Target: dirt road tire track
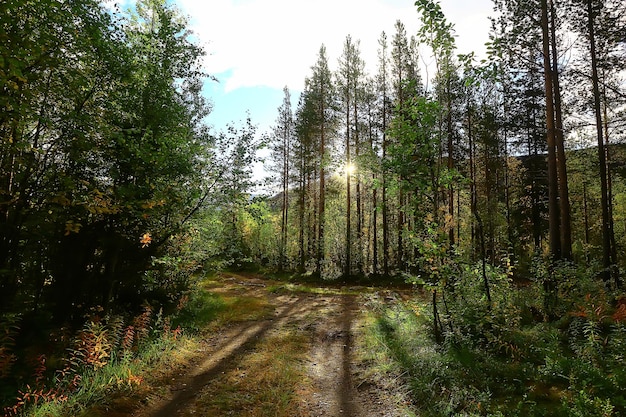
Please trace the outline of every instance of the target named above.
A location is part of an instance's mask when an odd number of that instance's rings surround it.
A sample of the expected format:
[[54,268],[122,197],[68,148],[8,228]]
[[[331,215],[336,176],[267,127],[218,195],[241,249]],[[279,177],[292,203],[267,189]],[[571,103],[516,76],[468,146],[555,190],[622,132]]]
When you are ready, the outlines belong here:
[[182,409],[188,406],[191,402],[211,380],[237,365],[235,358],[252,349],[267,332],[282,325],[289,320],[290,316],[298,307],[299,298],[295,297],[291,302],[281,306],[274,319],[244,323],[232,326],[221,336],[223,341],[211,352],[207,352],[206,358],[195,366],[194,371],[176,380],[171,390],[171,396],[164,398],[150,407],[135,414],[136,417],[173,417]]
[[234,369],[238,369],[243,358],[254,350],[257,345],[271,334],[289,328],[296,328],[306,333],[310,339],[308,357],[303,366],[307,375],[307,389],[299,391],[302,396],[299,401],[302,416],[353,417],[402,416],[393,405],[383,403],[372,396],[370,392],[359,392],[354,383],[354,358],[355,328],[360,313],[358,301],[358,296],[341,294],[306,294],[300,293],[284,295],[269,294],[255,282],[251,285],[245,284],[258,296],[269,297],[270,303],[275,307],[274,316],[269,319],[232,324],[211,337],[204,352],[195,359],[187,369],[172,380],[166,392],[160,398],[151,400],[147,406],[134,412],[131,417],[174,417],[178,415],[205,415],[196,398],[210,393],[215,381]]

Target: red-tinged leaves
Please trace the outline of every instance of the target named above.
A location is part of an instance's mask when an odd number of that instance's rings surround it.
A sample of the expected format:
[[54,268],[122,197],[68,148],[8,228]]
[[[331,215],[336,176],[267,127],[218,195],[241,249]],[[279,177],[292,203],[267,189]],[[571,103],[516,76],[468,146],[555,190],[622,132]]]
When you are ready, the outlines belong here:
[[145,233],[141,236],[140,241],[141,245],[142,243],[142,248],[148,247],[151,242],[152,242],[152,238],[150,233]]

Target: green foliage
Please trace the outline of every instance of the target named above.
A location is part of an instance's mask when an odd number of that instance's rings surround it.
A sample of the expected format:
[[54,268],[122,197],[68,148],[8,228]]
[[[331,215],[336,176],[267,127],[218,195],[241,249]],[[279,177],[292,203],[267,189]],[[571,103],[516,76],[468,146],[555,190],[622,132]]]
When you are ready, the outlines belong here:
[[[448,284],[446,298],[452,327],[467,336],[490,344],[497,345],[502,334],[519,326],[521,318],[520,313],[520,308],[516,305],[515,290],[508,272],[487,264],[486,273],[490,288],[491,304],[488,303],[482,273],[482,265],[479,263],[463,265],[458,273],[458,277]],[[502,346],[505,350],[507,346]]]
[[158,269],[152,268],[152,258],[167,254],[164,245],[182,226],[206,193],[210,143],[208,133],[201,121],[210,109],[200,93],[203,75],[199,68],[203,51],[192,42],[184,19],[166,2],[142,0],[128,16],[112,13],[97,2],[4,2],[0,33],[9,38],[0,49],[1,62],[12,67],[0,77],[3,87],[14,78],[22,84],[1,103],[0,131],[3,157],[0,161],[1,180],[0,277],[2,311],[34,308],[53,311],[55,321],[75,320],[95,305],[140,304],[145,294],[137,294],[137,288],[151,290],[160,279],[151,279]]
[[448,23],[438,1],[428,0],[419,0],[414,3],[420,14],[422,25],[418,33],[422,42],[430,46],[438,60],[442,60],[449,59],[455,47],[454,34],[454,24]]
[[377,312],[375,325],[370,329],[373,342],[372,353],[378,357],[377,361],[381,362],[388,356],[398,367],[397,373],[405,375],[404,380],[410,392],[412,404],[418,415],[434,416],[457,415],[481,415],[491,395],[486,387],[486,381],[481,367],[486,365],[490,358],[475,356],[468,350],[458,355],[467,357],[463,361],[467,366],[458,367],[456,363],[456,354],[449,354],[441,350],[428,335],[429,322],[426,310],[420,306],[421,302],[413,302],[405,306],[398,304],[389,308],[380,304],[380,300],[372,299],[368,304]]
[[[25,404],[56,393],[34,385],[30,368],[42,369],[43,360],[33,365],[30,350],[45,344],[49,358],[46,375],[60,368],[70,379],[106,366],[141,349],[156,331],[170,326],[165,314],[175,310],[180,300],[194,284],[196,274],[221,256],[222,244],[231,244],[223,231],[227,213],[236,212],[246,205],[256,151],[262,144],[255,139],[256,129],[249,120],[241,129],[233,127],[212,137],[204,120],[211,107],[202,94],[202,82],[208,77],[201,69],[203,53],[177,9],[162,0],[139,0],[129,12],[112,11],[97,1],[46,1],[28,2],[8,0],[0,5],[0,323],[8,323],[10,317],[21,317],[12,325],[0,325],[0,374],[9,381],[32,381],[20,397]],[[63,326],[68,335],[77,332],[75,341],[61,335],[48,344],[49,330]],[[59,366],[62,347],[68,347],[68,367]],[[3,402],[19,388],[15,384],[0,393]],[[59,377],[59,387],[64,389],[79,383]],[[213,221],[205,224],[193,218],[199,214]],[[161,308],[156,325],[149,324],[156,310]],[[131,324],[124,320],[133,314],[138,318]]]
[[[437,343],[433,336],[433,306],[420,297],[414,300],[386,305],[376,298],[369,301],[368,306],[376,320],[370,330],[372,337],[371,355],[391,359],[396,373],[404,375],[403,382],[410,387],[414,408],[424,415],[443,416],[452,413],[464,415],[557,416],[581,415],[616,416],[625,412],[626,403],[623,391],[626,375],[623,366],[625,339],[626,304],[620,297],[616,308],[613,299],[589,269],[565,264],[555,269],[560,281],[558,311],[569,309],[558,322],[544,322],[541,281],[519,286],[512,284],[509,272],[488,266],[487,273],[491,286],[492,308],[486,303],[480,264],[461,264],[455,277],[442,278],[441,291],[445,291],[438,302],[445,336],[443,343]],[[583,297],[576,295],[592,289],[596,290]]]
[[200,332],[209,323],[215,319],[218,313],[224,310],[226,306],[222,299],[217,296],[199,288],[195,288],[182,298],[180,304],[182,307],[172,318],[173,326],[179,326],[190,332],[195,333]]
[[422,197],[430,195],[438,184],[433,184],[433,172],[435,168],[439,142],[435,128],[440,109],[439,103],[423,97],[414,97],[401,108],[397,109],[398,115],[393,119],[389,133],[396,140],[389,148],[389,157],[385,164],[385,170],[398,175],[405,181],[400,185],[409,190],[419,189]]

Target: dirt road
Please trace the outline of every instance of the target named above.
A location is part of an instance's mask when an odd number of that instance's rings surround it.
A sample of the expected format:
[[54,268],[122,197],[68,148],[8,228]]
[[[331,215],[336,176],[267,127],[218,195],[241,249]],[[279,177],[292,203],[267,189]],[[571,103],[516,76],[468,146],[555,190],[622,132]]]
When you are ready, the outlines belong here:
[[[215,291],[262,299],[273,310],[265,318],[228,324],[206,338],[201,351],[186,370],[180,370],[158,397],[150,399],[147,405],[133,413],[133,417],[208,416],[219,415],[271,415],[260,409],[263,405],[248,398],[250,386],[245,384],[246,379],[257,378],[251,357],[268,350],[268,360],[274,360],[273,347],[281,344],[285,334],[297,334],[304,342],[298,345],[296,369],[299,375],[293,386],[277,388],[265,402],[281,401],[286,391],[295,392],[297,399],[288,414],[295,416],[340,416],[357,417],[380,416],[403,416],[387,393],[372,384],[358,384],[354,382],[360,380],[355,362],[355,339],[360,322],[362,299],[356,292],[336,291],[317,293],[294,291],[268,291],[268,282],[254,277],[230,276],[223,279],[224,285]],[[242,399],[235,403],[243,409],[231,409],[225,404],[230,398]],[[285,362],[277,363],[269,367],[286,366]]]

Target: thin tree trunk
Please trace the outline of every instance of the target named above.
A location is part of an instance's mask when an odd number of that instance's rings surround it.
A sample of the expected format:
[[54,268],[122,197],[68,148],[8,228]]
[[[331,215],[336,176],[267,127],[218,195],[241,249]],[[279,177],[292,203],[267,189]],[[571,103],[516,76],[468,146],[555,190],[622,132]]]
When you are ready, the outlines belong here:
[[398,200],[398,210],[397,233],[397,259],[396,263],[399,270],[404,270],[404,256],[403,231],[405,218],[404,217],[404,204],[405,194],[402,188],[402,182],[403,178],[400,175],[399,182],[399,186],[400,188]]
[[[615,239],[614,221],[613,212],[613,193],[611,167],[611,154],[610,149],[607,107],[606,90],[603,88],[603,121],[606,155],[607,178],[608,194],[609,222],[611,249],[611,261],[612,265],[617,265],[618,260],[617,253],[617,247]],[[621,279],[619,276],[619,269],[615,269],[613,272],[617,284],[620,285]]]
[[588,28],[592,76],[592,80],[594,100],[594,106],[598,149],[601,192],[602,234],[603,260],[603,265],[604,269],[602,274],[604,281],[608,284],[611,279],[611,269],[612,265],[611,254],[610,218],[608,192],[608,179],[606,163],[606,153],[603,134],[601,107],[601,102],[595,43],[595,30],[592,0],[587,0]]
[[468,130],[469,152],[470,187],[470,210],[472,214],[471,225],[471,236],[470,234],[471,242],[471,255],[472,261],[475,257],[476,249],[476,233],[474,219],[474,214],[477,210],[476,180],[475,175],[475,148],[472,125],[472,111],[470,107],[468,110]]
[[586,182],[583,178],[583,207],[584,217],[585,239],[585,250],[584,248],[586,262],[590,262],[589,251],[590,238],[589,227],[588,204],[587,187]]
[[[377,214],[378,216],[377,187],[375,186],[376,178],[375,170],[372,174],[372,225],[370,229],[368,229],[368,235],[371,229],[372,237],[371,243],[372,247],[372,273],[377,276],[378,272],[378,221]],[[371,113],[371,105],[369,108],[370,115],[369,116],[370,123],[369,124],[369,131],[370,149],[373,156],[374,154],[374,139],[372,122],[373,120]],[[369,236],[368,237],[368,241],[370,241]]]
[[[363,213],[361,197],[361,189],[360,170],[357,166],[355,172],[356,174],[356,198],[357,220],[357,246],[358,250],[357,265],[358,265],[357,270],[360,275],[363,271]],[[353,109],[354,125],[354,146],[355,160],[359,162],[359,140],[357,94],[357,86],[356,84],[357,80],[355,80]]]
[[490,284],[486,272],[486,248],[484,236],[484,230],[482,221],[480,216],[477,211],[474,214],[476,218],[478,226],[478,232],[480,241],[481,261],[481,267],[484,287],[487,300],[487,307],[490,312],[492,307],[492,302],[490,290]]
[[305,200],[306,192],[305,183],[306,179],[304,171],[304,164],[302,167],[302,171],[300,175],[300,206],[299,219],[300,223],[299,238],[299,272],[301,273],[305,272],[305,247],[304,243],[305,227],[305,206],[306,198]]
[[[324,238],[325,216],[325,139],[324,124],[322,124],[321,132],[320,153],[319,185],[319,193],[318,200],[319,204],[318,209],[318,228],[317,245],[316,268],[316,273],[321,277],[322,269],[322,264],[324,257]],[[324,113],[324,108],[322,105],[322,116]]]
[[289,197],[288,193],[289,177],[289,135],[288,131],[289,127],[285,126],[283,133],[283,161],[282,184],[282,204],[281,241],[279,267],[281,271],[284,269],[286,261],[287,231],[288,233],[288,211]]
[[344,268],[344,275],[347,279],[351,274],[351,177],[351,166],[350,143],[350,107],[349,96],[346,101],[346,158],[346,168],[345,166],[346,174],[346,231],[345,242],[346,260]]
[[[510,177],[509,160],[508,137],[508,124],[504,130],[504,159],[505,181],[505,204],[506,210],[507,232],[507,256],[514,257],[515,255],[513,236],[513,229],[511,219]],[[504,93],[504,115],[505,120],[508,120],[509,114],[509,110],[507,104],[507,100],[508,94],[505,86]]]
[[559,209],[558,195],[559,191],[558,182],[556,148],[554,114],[554,103],[550,56],[550,43],[548,27],[548,19],[547,0],[542,0],[541,3],[542,12],[541,21],[543,36],[543,56],[544,76],[546,100],[546,118],[547,134],[548,156],[548,178],[549,204],[549,234],[550,252],[553,260],[558,260],[561,256]]
[[[448,139],[448,169],[451,173],[454,168],[454,147],[453,138],[452,115],[451,103],[450,80],[450,76],[448,73],[446,86],[447,92],[447,102],[446,127]],[[451,220],[454,219],[454,188],[452,180],[449,185],[448,194],[448,213],[450,217],[450,222],[451,222],[448,233],[450,250],[452,250],[455,243],[454,222]]]
[[437,291],[436,289],[432,291],[432,296],[433,318],[433,324],[435,336],[435,341],[439,344],[443,342],[442,335],[442,330],[440,323],[439,315],[437,307]]
[[[383,243],[383,272],[385,277],[390,276],[389,263],[389,222],[388,209],[387,186],[388,176],[386,171],[383,167],[382,174],[382,199]],[[383,131],[382,154],[382,159],[383,165],[386,161],[387,151],[387,136],[386,132],[387,126],[387,102],[386,93],[384,93],[383,102],[383,110],[382,127]]]

